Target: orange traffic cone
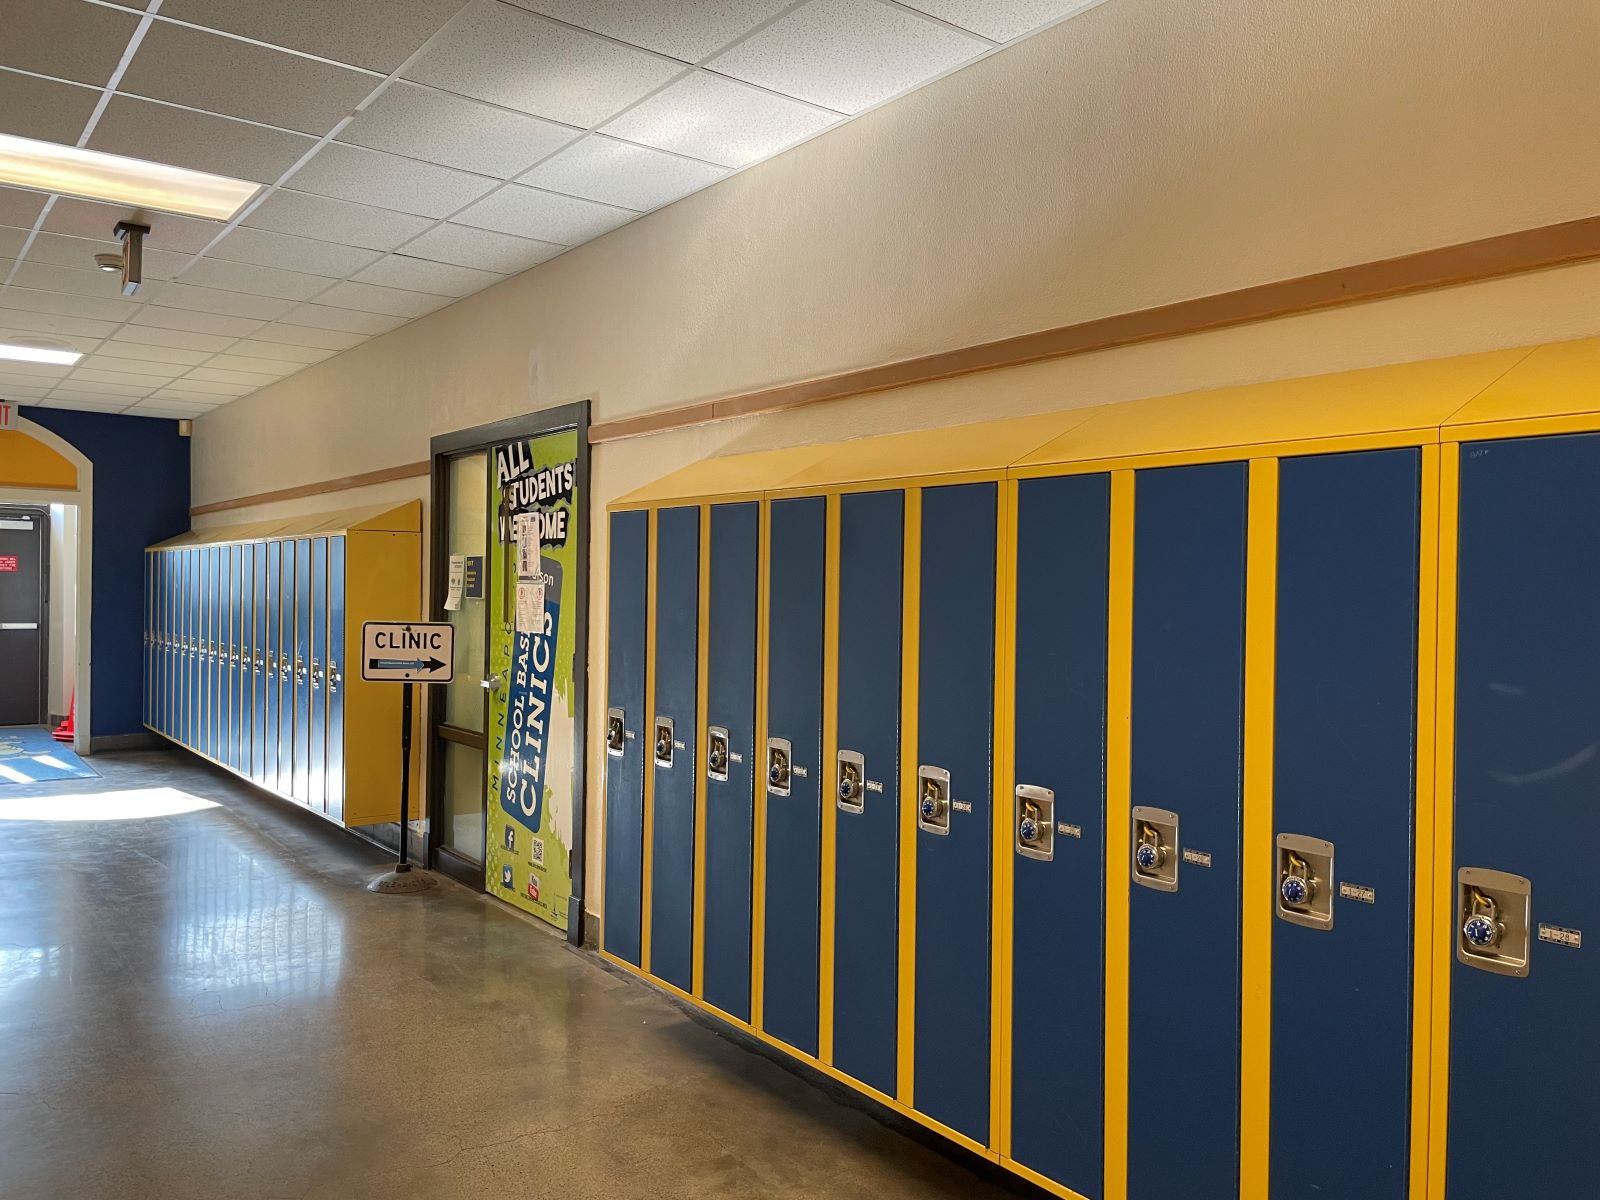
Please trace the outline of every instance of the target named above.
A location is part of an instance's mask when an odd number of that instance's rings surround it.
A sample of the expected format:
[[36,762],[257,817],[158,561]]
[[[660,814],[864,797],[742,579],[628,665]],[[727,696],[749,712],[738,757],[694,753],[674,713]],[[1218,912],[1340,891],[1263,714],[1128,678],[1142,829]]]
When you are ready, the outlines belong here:
[[55,741],[71,744],[75,739],[75,689],[69,703],[69,712],[65,719],[56,727],[51,736]]

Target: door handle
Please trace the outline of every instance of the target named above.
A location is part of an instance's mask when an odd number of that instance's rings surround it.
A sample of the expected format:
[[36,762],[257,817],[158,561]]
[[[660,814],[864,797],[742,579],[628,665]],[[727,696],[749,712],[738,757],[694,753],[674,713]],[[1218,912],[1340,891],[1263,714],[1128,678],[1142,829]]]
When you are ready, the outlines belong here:
[[501,689],[503,682],[503,677],[498,674],[486,677],[480,681],[480,686],[486,691],[497,692]]

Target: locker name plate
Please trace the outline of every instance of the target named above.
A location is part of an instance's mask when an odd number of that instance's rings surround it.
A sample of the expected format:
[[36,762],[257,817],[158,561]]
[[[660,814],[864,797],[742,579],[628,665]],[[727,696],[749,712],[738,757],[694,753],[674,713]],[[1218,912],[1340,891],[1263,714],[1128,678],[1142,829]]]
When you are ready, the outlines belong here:
[[1573,929],[1540,923],[1537,927],[1537,936],[1539,941],[1560,945],[1576,949],[1581,948],[1582,944],[1582,935],[1580,930]]
[[367,621],[362,627],[361,679],[371,681],[443,683],[453,680],[453,653],[454,627],[447,623],[399,622]]

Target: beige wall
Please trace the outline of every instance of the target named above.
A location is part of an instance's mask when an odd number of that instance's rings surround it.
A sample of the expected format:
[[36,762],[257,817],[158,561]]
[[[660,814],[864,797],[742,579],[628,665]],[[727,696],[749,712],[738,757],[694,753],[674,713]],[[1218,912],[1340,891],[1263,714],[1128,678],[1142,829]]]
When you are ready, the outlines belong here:
[[[429,436],[591,395],[602,420],[1595,213],[1600,207],[1600,115],[1593,64],[1600,59],[1600,6],[1569,0],[1112,0],[1031,40],[523,275],[219,410],[197,423],[193,461],[196,504],[425,459]],[[702,454],[940,424],[1600,333],[1600,266],[1581,266],[1034,366],[599,447],[594,458],[594,664],[603,663],[604,504],[615,496]],[[424,481],[406,481],[394,494],[420,495]]]

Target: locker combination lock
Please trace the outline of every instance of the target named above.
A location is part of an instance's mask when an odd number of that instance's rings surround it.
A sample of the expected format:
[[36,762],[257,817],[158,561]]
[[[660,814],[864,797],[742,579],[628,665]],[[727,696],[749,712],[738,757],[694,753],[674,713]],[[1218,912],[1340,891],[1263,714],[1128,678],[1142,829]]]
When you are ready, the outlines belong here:
[[1132,809],[1132,878],[1134,883],[1157,890],[1172,892],[1178,891],[1178,857],[1177,853],[1179,821],[1177,813],[1144,806],[1137,806]]
[[707,757],[707,774],[712,780],[723,781],[728,780],[729,756],[729,736],[727,728],[711,727],[708,731]]
[[606,747],[608,755],[619,758],[624,753],[625,735],[624,714],[622,708],[612,708],[608,710],[607,723]]
[[1277,870],[1276,914],[1286,922],[1320,930],[1332,930],[1334,922],[1334,845],[1324,840],[1286,833],[1276,838]]
[[1465,867],[1458,872],[1458,922],[1457,959],[1466,965],[1494,973],[1524,978],[1529,972],[1531,943],[1531,883],[1523,877],[1490,869]]
[[950,776],[948,771],[937,767],[924,765],[918,767],[918,825],[920,829],[933,834],[948,835],[950,831]]
[[672,718],[659,716],[655,719],[654,746],[654,759],[657,766],[672,768],[674,755],[674,724]]
[[1014,799],[1016,851],[1021,856],[1042,861],[1051,861],[1053,856],[1055,830],[1054,813],[1055,796],[1051,789],[1025,784],[1016,786]]
[[839,809],[848,812],[859,813],[864,811],[864,796],[865,788],[864,759],[861,753],[842,749],[838,754],[838,776],[837,801]]
[[788,796],[790,792],[792,763],[792,747],[788,740],[780,738],[769,738],[767,758],[767,781],[769,794],[779,796]]

